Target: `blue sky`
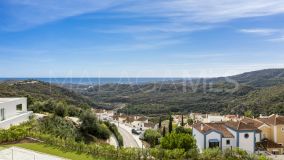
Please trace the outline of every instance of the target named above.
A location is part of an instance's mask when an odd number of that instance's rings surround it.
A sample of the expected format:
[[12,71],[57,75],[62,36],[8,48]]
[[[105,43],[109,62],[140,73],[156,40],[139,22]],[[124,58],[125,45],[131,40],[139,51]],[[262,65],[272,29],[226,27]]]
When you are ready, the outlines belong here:
[[284,0],[256,0],[252,1],[242,0],[220,0],[216,1],[200,0],[141,0],[137,1],[129,0],[59,0],[1,0],[0,5],[0,77],[106,77],[208,77],[232,75],[244,72],[267,68],[284,68]]

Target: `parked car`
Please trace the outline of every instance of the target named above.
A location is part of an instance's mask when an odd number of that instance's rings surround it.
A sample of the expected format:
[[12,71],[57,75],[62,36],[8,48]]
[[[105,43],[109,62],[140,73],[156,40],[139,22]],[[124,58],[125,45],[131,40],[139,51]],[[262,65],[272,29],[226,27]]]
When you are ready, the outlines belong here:
[[132,129],[132,133],[138,135],[142,134],[141,133],[141,131],[137,131],[136,129]]

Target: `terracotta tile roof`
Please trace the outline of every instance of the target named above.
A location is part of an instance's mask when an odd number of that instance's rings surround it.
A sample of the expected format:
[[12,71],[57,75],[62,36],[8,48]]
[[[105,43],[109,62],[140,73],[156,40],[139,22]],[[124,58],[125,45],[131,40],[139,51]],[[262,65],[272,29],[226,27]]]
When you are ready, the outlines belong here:
[[144,127],[150,128],[154,128],[155,126],[155,124],[151,122],[147,123],[144,123]]
[[139,118],[135,121],[144,121],[149,120],[145,117],[143,116]]
[[264,123],[268,124],[269,125],[275,125],[284,124],[284,116],[279,116],[274,114],[272,115],[267,118],[258,118],[258,120],[263,122]]
[[132,123],[134,121],[134,117],[130,117],[130,116],[126,118],[125,121],[125,122],[130,123]]
[[283,146],[272,141],[267,139],[265,139],[261,141],[260,144],[260,145],[266,149],[269,148],[284,148]]
[[[231,132],[227,129],[224,123],[221,122],[219,123],[197,123],[193,125],[193,128],[197,129],[199,132],[203,133],[203,134],[208,132],[213,131],[221,132],[223,137],[226,138],[234,138],[234,137]],[[203,130],[202,128],[202,124],[203,124]]]
[[253,123],[246,123],[241,121],[235,122],[229,121],[231,122],[225,122],[226,126],[230,127],[231,128],[239,131],[244,130],[261,131],[256,128],[258,127],[255,127]]
[[261,126],[265,124],[265,123],[262,122],[256,119],[248,118],[249,117],[244,117],[241,121],[245,123],[254,125],[254,127],[259,128]]

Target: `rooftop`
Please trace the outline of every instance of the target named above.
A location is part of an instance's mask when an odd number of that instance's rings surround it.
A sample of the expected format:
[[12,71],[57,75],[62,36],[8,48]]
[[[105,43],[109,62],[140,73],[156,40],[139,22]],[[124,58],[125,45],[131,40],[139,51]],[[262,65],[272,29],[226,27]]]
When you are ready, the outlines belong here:
[[266,118],[258,118],[258,120],[266,124],[271,125],[275,125],[284,124],[284,116],[281,116],[273,114],[268,117]]
[[193,127],[199,131],[204,134],[205,133],[212,131],[215,131],[222,132],[224,138],[232,138],[234,137],[231,133],[226,127],[224,123],[220,122],[221,123],[204,123],[202,128],[202,123],[193,124],[195,125]]
[[0,98],[0,103],[4,103],[13,101],[23,99],[23,98],[18,97],[15,97],[11,98]]

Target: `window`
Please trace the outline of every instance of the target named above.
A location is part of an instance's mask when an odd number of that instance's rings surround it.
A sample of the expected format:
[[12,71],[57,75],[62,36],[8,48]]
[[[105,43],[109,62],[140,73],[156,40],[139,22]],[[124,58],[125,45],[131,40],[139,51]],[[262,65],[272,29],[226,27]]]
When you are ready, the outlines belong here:
[[246,139],[249,138],[249,134],[247,132],[244,136]]
[[217,139],[209,139],[209,148],[215,148],[220,146],[219,140]]
[[229,145],[230,145],[230,140],[226,140],[226,144]]
[[16,107],[17,112],[18,111],[22,111],[22,104],[18,104]]
[[209,142],[209,148],[214,148],[219,147],[219,142]]
[[6,120],[5,119],[5,112],[4,108],[1,108],[0,111],[0,121]]

